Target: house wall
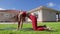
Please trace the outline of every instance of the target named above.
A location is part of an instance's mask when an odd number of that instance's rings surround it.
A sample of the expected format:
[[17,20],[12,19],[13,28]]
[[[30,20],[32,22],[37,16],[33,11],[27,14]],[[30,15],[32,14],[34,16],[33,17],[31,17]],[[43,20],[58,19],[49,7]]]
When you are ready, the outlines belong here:
[[49,10],[50,11],[46,10],[42,10],[42,14],[43,12],[42,17],[43,19],[41,20],[46,21],[56,21],[56,12],[51,11]]
[[[36,11],[32,13],[37,13],[38,15],[37,21],[41,22],[48,21],[56,21],[56,12],[48,10],[38,10],[40,11]],[[28,21],[31,21],[29,18]]]
[[37,21],[42,21],[42,10],[37,11],[38,13],[38,17]]
[[0,22],[5,21],[5,22],[10,21],[8,22],[12,21],[15,22],[13,21],[17,21],[17,13],[11,12],[0,12]]

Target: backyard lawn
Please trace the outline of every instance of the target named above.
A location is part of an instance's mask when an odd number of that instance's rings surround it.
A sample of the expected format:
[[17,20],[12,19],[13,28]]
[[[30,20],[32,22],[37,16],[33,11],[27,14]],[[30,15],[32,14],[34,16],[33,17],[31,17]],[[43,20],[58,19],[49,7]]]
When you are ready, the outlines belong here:
[[30,23],[24,23],[23,25],[23,29],[22,29],[18,31],[16,31],[17,25],[18,24],[0,24],[0,34],[60,34],[60,22],[44,22],[42,23],[38,23],[38,27],[40,25],[45,25],[45,24],[50,27],[54,29],[53,31],[34,31],[32,28],[32,24]]

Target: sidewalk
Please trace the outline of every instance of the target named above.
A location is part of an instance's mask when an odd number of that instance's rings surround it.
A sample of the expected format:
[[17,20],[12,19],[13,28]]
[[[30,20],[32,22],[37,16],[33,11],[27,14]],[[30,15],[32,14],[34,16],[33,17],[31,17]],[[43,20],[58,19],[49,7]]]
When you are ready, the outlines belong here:
[[0,24],[17,24],[17,22],[0,22]]

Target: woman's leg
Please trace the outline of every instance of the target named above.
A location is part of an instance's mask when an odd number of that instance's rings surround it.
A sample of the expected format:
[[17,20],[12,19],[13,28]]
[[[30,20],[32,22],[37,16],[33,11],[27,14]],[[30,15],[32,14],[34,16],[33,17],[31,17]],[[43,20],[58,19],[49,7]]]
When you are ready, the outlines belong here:
[[30,14],[29,17],[32,21],[32,25],[34,30],[37,30],[37,20],[36,16]]
[[42,31],[46,30],[51,31],[52,29],[51,28],[46,26],[46,25],[42,26],[38,26],[37,30]]
[[46,25],[42,26],[37,26],[37,20],[36,16],[32,15],[29,15],[29,17],[32,21],[32,25],[34,30],[39,31],[47,30]]

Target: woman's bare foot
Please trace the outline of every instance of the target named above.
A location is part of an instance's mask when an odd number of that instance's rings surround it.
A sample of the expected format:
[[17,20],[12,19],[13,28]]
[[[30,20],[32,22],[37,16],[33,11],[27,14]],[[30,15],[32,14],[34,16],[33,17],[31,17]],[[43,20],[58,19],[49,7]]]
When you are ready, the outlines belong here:
[[49,27],[46,27],[48,31],[52,31],[53,29]]

